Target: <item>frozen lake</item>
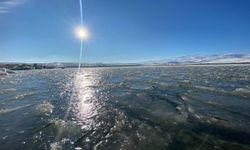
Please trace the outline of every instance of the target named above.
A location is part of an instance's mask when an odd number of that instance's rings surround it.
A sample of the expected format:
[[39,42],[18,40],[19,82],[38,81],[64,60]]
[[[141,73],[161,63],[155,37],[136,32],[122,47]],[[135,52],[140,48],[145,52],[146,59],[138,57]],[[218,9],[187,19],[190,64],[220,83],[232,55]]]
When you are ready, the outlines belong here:
[[204,149],[250,149],[250,65],[230,65],[226,66],[192,66],[158,67],[90,68],[83,69],[79,72],[75,69],[34,70],[26,71],[20,71],[15,74],[0,77],[0,149],[82,149],[124,149],[128,150],[137,149],[143,150],[148,149],[156,150],[167,149]]

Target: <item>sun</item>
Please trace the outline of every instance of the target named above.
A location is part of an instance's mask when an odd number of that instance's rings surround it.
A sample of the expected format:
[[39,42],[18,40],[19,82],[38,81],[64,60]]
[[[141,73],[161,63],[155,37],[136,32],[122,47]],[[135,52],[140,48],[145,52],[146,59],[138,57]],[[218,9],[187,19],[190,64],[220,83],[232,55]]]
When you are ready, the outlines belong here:
[[76,27],[75,33],[78,38],[85,41],[88,40],[89,36],[89,35],[88,31],[86,27],[78,27],[77,29]]

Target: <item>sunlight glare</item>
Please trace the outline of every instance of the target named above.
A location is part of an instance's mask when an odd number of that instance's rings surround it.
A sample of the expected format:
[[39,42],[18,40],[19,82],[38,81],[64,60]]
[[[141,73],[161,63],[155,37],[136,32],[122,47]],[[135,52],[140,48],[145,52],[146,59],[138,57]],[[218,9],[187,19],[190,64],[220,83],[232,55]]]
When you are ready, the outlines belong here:
[[76,28],[75,32],[78,38],[85,41],[88,39],[89,35],[88,31],[86,27],[79,27],[77,28]]

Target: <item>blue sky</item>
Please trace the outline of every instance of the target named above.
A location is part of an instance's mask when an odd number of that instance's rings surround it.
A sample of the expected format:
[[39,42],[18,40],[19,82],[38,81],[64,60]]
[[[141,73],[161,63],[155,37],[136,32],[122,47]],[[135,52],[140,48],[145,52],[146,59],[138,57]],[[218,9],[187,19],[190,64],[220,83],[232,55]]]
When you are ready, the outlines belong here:
[[[83,0],[84,25],[88,27],[91,36],[85,46],[83,60],[89,62],[135,62],[176,57],[186,55],[226,54],[229,53],[250,53],[250,0]],[[0,0],[0,61],[33,62],[54,62],[56,61],[77,62],[79,57],[80,41],[74,36],[74,30],[80,23],[79,0]]]

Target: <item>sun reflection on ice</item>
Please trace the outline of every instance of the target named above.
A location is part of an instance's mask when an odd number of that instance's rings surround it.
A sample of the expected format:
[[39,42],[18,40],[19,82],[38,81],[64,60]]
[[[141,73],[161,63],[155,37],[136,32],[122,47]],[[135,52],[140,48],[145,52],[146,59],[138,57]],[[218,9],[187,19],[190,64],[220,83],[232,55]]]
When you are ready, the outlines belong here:
[[74,115],[77,122],[81,125],[83,129],[87,129],[91,128],[94,124],[94,116],[98,115],[97,114],[98,102],[97,94],[95,88],[94,88],[98,81],[96,77],[86,73],[87,72],[79,72],[75,77],[74,81],[75,95],[73,98],[72,102],[72,111]]

